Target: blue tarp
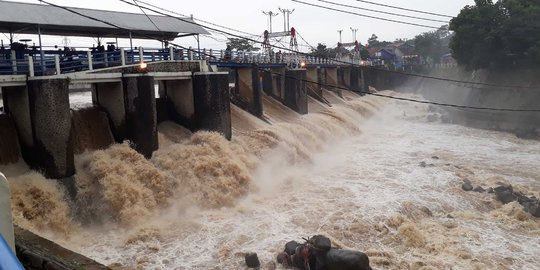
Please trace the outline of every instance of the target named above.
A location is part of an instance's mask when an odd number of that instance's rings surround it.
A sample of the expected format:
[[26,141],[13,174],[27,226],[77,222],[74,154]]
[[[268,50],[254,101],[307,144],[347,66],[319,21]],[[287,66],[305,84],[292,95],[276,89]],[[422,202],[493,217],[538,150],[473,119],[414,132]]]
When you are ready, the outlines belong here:
[[24,268],[20,263],[13,252],[12,251],[7,243],[4,239],[2,235],[0,235],[0,270],[24,270]]

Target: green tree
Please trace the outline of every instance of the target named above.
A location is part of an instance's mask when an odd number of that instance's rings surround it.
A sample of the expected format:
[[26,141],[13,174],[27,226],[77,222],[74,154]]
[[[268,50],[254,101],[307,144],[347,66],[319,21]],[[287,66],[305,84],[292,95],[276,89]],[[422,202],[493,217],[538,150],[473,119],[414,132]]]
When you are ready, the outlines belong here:
[[239,38],[229,38],[226,44],[227,44],[227,48],[232,50],[247,51],[257,51],[261,49],[253,46],[248,40]]
[[471,69],[499,67],[509,67],[517,65],[538,65],[540,61],[540,0],[500,0],[495,3],[491,0],[475,0],[475,5],[464,7],[458,16],[452,19],[450,23],[450,30],[455,31],[450,43],[450,48],[455,59],[461,64]]
[[328,48],[325,44],[319,43],[318,43],[317,47],[311,49],[311,55],[322,58],[335,58],[336,56],[336,50],[331,48]]
[[439,62],[441,57],[449,52],[448,44],[450,37],[450,32],[448,31],[448,27],[449,26],[445,25],[437,30],[423,33],[415,37],[414,42],[414,53],[422,56],[427,58],[428,57],[433,61],[437,63]]
[[372,35],[368,40],[368,45],[371,47],[375,47],[379,46],[378,36],[376,34],[372,34]]

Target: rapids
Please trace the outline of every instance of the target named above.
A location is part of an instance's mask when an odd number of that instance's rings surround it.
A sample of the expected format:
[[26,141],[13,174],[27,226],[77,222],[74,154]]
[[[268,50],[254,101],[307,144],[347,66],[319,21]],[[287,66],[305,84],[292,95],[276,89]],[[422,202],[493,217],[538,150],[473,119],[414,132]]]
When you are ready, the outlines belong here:
[[336,96],[330,96],[335,102],[332,108],[317,105],[317,112],[299,116],[264,95],[265,121],[253,117],[233,106],[233,139],[230,143],[218,134],[207,132],[192,133],[172,123],[162,123],[159,128],[160,148],[149,161],[131,149],[127,143],[114,145],[105,150],[87,151],[77,157],[77,183],[80,195],[73,201],[67,199],[61,186],[27,169],[24,164],[0,167],[12,184],[14,220],[18,224],[115,269],[244,269],[243,252],[257,252],[265,270],[279,268],[273,262],[286,241],[323,233],[340,246],[366,251],[374,269],[540,269],[540,220],[522,211],[518,203],[503,205],[495,201],[491,194],[466,192],[460,188],[463,178],[486,188],[501,183],[512,183],[516,189],[531,195],[540,196],[540,144],[536,141],[521,140],[510,134],[427,121],[427,106],[393,101],[371,96],[360,98],[346,92],[344,102]]

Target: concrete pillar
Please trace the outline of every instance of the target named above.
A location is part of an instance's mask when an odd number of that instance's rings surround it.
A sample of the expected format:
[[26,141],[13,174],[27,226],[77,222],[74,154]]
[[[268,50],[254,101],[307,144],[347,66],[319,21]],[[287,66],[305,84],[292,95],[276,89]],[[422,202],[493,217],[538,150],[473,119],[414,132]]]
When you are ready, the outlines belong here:
[[169,80],[160,82],[160,91],[165,99],[167,109],[167,113],[173,121],[193,131],[195,127],[195,115],[194,100],[193,83],[192,79],[186,79],[184,80]]
[[306,78],[306,69],[293,69],[285,71],[285,91],[284,95],[283,104],[295,111],[301,114],[308,114],[307,95],[306,86],[305,82]]
[[6,114],[0,113],[0,165],[18,163],[20,156],[20,150],[17,132],[17,130],[10,116]]
[[339,75],[339,81],[338,79],[339,86],[348,89],[350,89],[351,85],[351,67],[341,67],[338,72],[339,72],[338,77]]
[[134,74],[125,74],[122,80],[124,95],[124,102],[126,117],[126,139],[129,139],[133,144],[134,149],[143,155],[147,158],[151,158],[153,152],[158,149],[157,122],[157,115],[155,97],[155,84],[153,76]]
[[22,155],[25,160],[33,169],[42,171],[47,178],[65,178],[73,175],[75,170],[74,165],[73,143],[71,136],[71,117],[69,99],[69,81],[65,79],[49,79],[33,78],[28,80],[27,87],[17,87],[4,89],[7,110],[12,116],[18,131],[21,145]]
[[10,198],[11,196],[9,187],[9,183],[3,174],[0,171],[0,233],[6,241],[14,254],[15,252],[14,233],[13,228],[11,206],[11,202]]
[[350,70],[350,85],[349,90],[357,93],[363,95],[361,92],[362,90],[361,81],[362,83],[361,74],[361,68],[356,66],[353,66],[349,68]]
[[260,87],[259,74],[258,67],[239,68],[235,69],[236,74],[235,89],[232,97],[233,103],[257,117],[262,117],[263,113],[263,109],[260,91]]
[[230,140],[232,135],[231,123],[230,102],[228,83],[228,72],[197,72],[193,74],[193,86],[195,117],[195,130],[203,130],[216,131],[222,133],[226,138]]
[[285,68],[271,68],[266,71],[262,71],[263,82],[263,86],[264,92],[278,100],[282,101],[283,100],[285,85]]
[[326,84],[334,87],[330,87],[328,90],[336,92],[340,97],[342,96],[340,87],[338,82],[338,68],[336,67],[327,67],[328,68],[325,68],[326,77],[325,75],[326,80]]
[[308,95],[309,95],[318,100],[322,102],[326,102],[325,101],[323,97],[322,86],[321,69],[317,67],[308,67],[306,73],[306,79],[311,82],[306,83],[307,91]]
[[126,128],[126,113],[123,88],[121,82],[108,82],[104,83],[97,83],[92,85],[92,94],[93,104],[99,107],[108,114],[111,131],[115,139],[115,141],[120,143],[127,137]]

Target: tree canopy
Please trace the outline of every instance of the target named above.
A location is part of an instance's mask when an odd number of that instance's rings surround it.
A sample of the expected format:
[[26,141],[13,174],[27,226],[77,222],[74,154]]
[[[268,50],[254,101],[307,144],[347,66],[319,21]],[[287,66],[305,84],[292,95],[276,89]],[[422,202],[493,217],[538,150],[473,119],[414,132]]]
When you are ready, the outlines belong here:
[[426,32],[416,36],[414,40],[414,53],[430,59],[435,62],[439,62],[441,57],[449,52],[448,46],[449,40],[451,36],[447,25],[445,25],[438,29],[434,31]]
[[461,64],[472,69],[500,67],[527,66],[540,64],[540,0],[500,0],[495,3],[491,0],[475,0],[475,5],[464,7],[458,16],[450,21],[450,30],[454,31],[454,36],[451,40],[450,47],[454,58]]
[[231,50],[248,51],[257,51],[261,49],[253,46],[248,40],[239,38],[229,38],[226,44],[227,44],[227,48]]

